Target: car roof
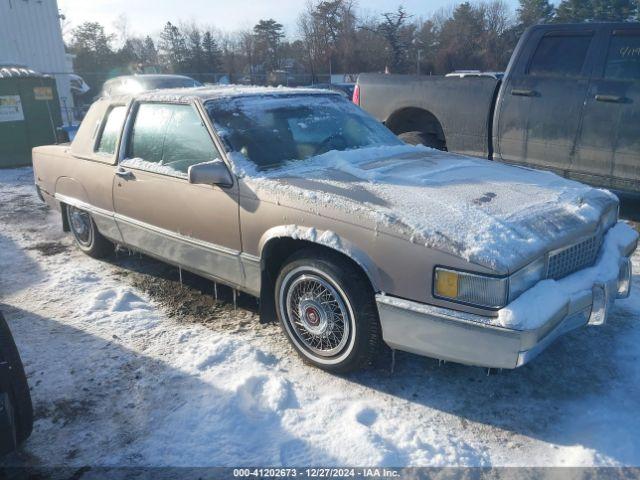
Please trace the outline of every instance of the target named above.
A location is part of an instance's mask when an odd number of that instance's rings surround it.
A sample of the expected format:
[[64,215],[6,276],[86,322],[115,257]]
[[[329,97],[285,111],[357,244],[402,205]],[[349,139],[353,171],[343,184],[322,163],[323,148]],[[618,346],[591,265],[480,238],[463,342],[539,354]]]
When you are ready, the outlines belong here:
[[328,90],[308,88],[276,87],[248,86],[240,85],[217,85],[211,86],[152,90],[133,95],[126,95],[111,97],[112,100],[120,102],[132,99],[140,101],[182,103],[189,103],[195,100],[206,101],[219,99],[258,96],[315,95],[324,95],[341,96],[338,92]]
[[107,82],[126,79],[160,79],[167,78],[182,79],[186,79],[193,80],[191,77],[183,75],[171,74],[134,74],[132,75],[123,75],[111,78]]

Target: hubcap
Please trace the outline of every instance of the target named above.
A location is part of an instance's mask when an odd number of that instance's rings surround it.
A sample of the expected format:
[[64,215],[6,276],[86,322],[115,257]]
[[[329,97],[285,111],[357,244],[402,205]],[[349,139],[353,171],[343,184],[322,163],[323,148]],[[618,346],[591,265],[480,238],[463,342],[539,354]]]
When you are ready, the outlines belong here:
[[77,241],[84,246],[90,246],[92,238],[91,220],[88,213],[73,207],[69,206],[69,219],[71,228]]
[[287,320],[293,332],[306,348],[312,352],[323,357],[339,354],[349,340],[350,320],[348,311],[342,298],[336,290],[328,281],[317,275],[306,273],[294,278],[289,284],[286,297]]

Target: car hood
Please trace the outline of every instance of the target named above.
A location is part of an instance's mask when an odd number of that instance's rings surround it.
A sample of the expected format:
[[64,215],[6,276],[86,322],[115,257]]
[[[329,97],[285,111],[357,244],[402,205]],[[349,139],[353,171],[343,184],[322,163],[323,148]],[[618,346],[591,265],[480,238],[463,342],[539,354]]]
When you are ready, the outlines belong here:
[[457,155],[426,148],[401,145],[339,152],[330,152],[305,161],[291,162],[276,170],[261,173],[245,172],[247,181],[263,199],[273,194],[277,203],[330,216],[447,252],[500,272],[508,273],[554,248],[568,244],[580,236],[595,231],[604,213],[617,206],[617,199],[613,194],[562,178],[552,173]]

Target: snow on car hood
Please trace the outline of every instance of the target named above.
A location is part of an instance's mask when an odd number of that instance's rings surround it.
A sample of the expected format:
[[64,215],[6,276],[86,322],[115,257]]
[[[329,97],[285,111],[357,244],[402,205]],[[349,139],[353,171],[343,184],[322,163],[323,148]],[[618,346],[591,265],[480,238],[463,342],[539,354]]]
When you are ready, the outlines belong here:
[[233,153],[237,172],[245,177],[245,182],[258,193],[265,190],[277,192],[277,202],[301,208],[301,200],[312,205],[313,212],[323,208],[341,210],[350,215],[367,215],[380,231],[402,236],[413,242],[460,256],[469,261],[505,272],[530,260],[580,233],[585,233],[596,227],[603,213],[617,206],[617,198],[609,192],[564,179],[555,174],[442,152],[424,147],[399,145],[338,152],[334,151],[306,160],[290,162],[277,169],[259,172],[245,159]]

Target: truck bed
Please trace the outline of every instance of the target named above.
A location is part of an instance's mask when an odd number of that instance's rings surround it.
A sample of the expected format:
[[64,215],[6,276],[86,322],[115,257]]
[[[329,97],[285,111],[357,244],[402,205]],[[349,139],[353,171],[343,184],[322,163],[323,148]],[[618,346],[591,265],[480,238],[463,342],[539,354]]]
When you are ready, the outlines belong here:
[[446,146],[449,151],[486,158],[490,156],[490,140],[493,107],[500,81],[489,77],[451,78],[453,77],[374,74],[360,74],[358,81],[360,92],[360,106],[376,118],[385,123],[396,134],[412,131],[411,122],[422,114],[420,110],[427,112],[438,120],[446,139]]

